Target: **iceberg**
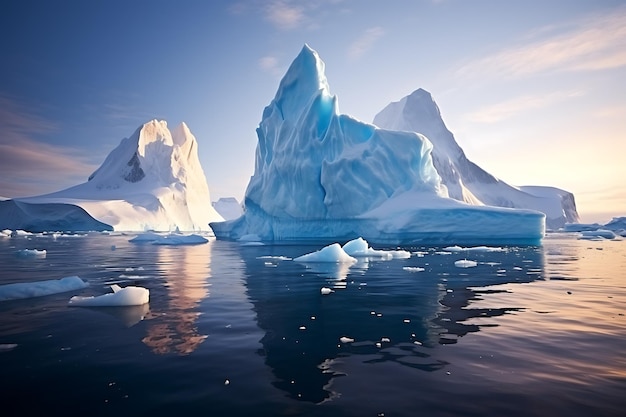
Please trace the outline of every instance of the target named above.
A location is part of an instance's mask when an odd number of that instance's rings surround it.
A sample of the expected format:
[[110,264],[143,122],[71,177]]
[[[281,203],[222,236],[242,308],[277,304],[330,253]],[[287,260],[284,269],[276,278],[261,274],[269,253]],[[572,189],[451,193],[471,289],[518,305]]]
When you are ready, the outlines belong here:
[[208,222],[224,220],[212,206],[206,178],[198,157],[198,142],[184,122],[171,131],[164,120],[152,120],[142,125],[129,137],[124,139],[105,159],[101,166],[91,174],[86,182],[54,193],[31,197],[0,201],[0,228],[21,229],[40,232],[53,230],[68,231],[135,231],[158,230],[210,231]]
[[432,143],[424,136],[414,132],[386,130],[339,113],[337,97],[330,94],[323,63],[316,51],[305,45],[280,82],[276,96],[265,109],[257,131],[258,141],[255,158],[255,169],[245,193],[243,215],[234,220],[209,223],[217,238],[235,240],[250,234],[258,235],[261,241],[302,242],[325,242],[347,241],[360,236],[372,243],[401,245],[419,243],[478,243],[499,242],[521,244],[539,244],[545,232],[545,214],[532,210],[472,205],[450,198],[431,157]]
[[87,287],[89,284],[77,276],[71,276],[58,279],[48,280],[33,282],[16,283],[10,284],[0,285],[0,301],[39,297],[81,289]]
[[441,177],[442,182],[447,188],[450,197],[474,205],[486,205],[537,210],[546,214],[546,227],[555,230],[562,227],[566,223],[577,223],[579,219],[573,194],[555,187],[539,186],[512,186],[490,174],[468,159],[452,133],[448,130],[442,118],[439,108],[428,91],[419,89],[397,102],[392,102],[376,115],[372,123],[379,127],[389,129],[417,132],[426,136],[433,143],[432,156],[434,166]]
[[110,307],[143,305],[149,302],[149,290],[143,287],[129,286],[122,288],[115,284],[110,286],[113,292],[99,296],[90,296],[86,297],[80,296],[73,296],[69,301],[68,305],[80,307]]

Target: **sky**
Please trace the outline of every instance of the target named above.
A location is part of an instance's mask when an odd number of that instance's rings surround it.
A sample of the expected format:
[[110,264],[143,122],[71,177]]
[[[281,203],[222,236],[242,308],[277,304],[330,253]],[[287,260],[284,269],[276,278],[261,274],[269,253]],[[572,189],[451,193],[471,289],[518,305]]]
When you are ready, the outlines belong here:
[[317,51],[324,62],[331,93],[338,97],[339,111],[369,123],[387,105],[422,87],[432,94],[446,124],[469,159],[497,177],[513,185],[550,185],[573,192],[583,222],[605,222],[626,212],[626,1],[596,0],[385,0],[250,0],[234,1],[94,0],[9,0],[0,14],[0,197],[26,197],[55,191],[84,182],[118,143],[150,119],[166,120],[171,128],[184,121],[198,140],[200,158],[213,200],[232,196],[241,201],[254,167],[256,132],[264,107],[272,101],[282,76],[305,43]]

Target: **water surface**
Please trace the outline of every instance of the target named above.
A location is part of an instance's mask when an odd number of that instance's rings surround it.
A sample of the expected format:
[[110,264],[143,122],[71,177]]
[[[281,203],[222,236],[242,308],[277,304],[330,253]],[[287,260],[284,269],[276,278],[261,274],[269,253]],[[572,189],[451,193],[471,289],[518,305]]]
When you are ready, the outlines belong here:
[[[153,416],[185,415],[274,416],[454,416],[622,415],[626,405],[626,277],[626,241],[579,241],[572,235],[550,235],[541,247],[507,247],[504,251],[443,253],[441,247],[413,247],[411,259],[361,261],[354,266],[302,264],[286,260],[321,248],[314,246],[241,246],[237,243],[213,240],[205,245],[171,247],[127,242],[133,235],[92,234],[80,236],[0,238],[0,284],[79,276],[91,285],[76,292],[0,303],[0,391],[3,397],[3,415],[50,414],[103,416],[120,415]],[[109,284],[140,285],[150,289],[150,304],[136,308],[78,308],[66,306],[70,296],[106,294]],[[47,249],[46,258],[18,257],[19,249]],[[453,263],[461,258],[478,262],[475,268],[457,268]],[[335,289],[329,296],[319,293],[323,286]],[[422,267],[424,271],[414,272],[403,267]],[[342,344],[342,336],[355,341]]]

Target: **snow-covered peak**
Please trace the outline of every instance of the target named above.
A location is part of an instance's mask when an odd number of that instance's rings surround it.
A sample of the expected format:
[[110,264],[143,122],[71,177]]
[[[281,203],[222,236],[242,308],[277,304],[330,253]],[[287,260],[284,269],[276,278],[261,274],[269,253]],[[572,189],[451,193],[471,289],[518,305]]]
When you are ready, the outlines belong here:
[[528,187],[524,189],[512,186],[492,175],[468,159],[452,133],[447,129],[438,107],[430,93],[420,88],[399,101],[391,103],[375,116],[374,124],[382,128],[417,132],[426,136],[433,144],[432,156],[434,165],[448,191],[450,197],[474,205],[490,205],[504,207],[535,209],[546,214],[548,227],[555,228],[562,227],[565,222],[578,222],[578,217],[572,193],[554,188]]
[[206,178],[198,157],[198,142],[184,122],[170,131],[164,120],[151,120],[139,127],[130,137],[123,139],[85,183],[47,195],[23,199],[29,202],[69,202],[80,206],[96,219],[119,230],[209,230],[208,222],[224,220],[212,207]]

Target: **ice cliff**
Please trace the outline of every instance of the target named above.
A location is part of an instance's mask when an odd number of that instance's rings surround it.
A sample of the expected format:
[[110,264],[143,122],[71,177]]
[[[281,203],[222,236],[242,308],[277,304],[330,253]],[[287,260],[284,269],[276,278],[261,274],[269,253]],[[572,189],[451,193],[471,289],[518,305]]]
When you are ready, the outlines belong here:
[[236,220],[210,223],[218,238],[237,239],[253,234],[266,241],[327,241],[348,240],[360,236],[374,243],[405,244],[423,242],[485,242],[538,243],[544,234],[546,216],[535,211],[472,205],[450,198],[431,157],[432,143],[425,137],[414,132],[386,130],[339,113],[337,98],[330,93],[323,62],[315,51],[305,45],[281,81],[275,97],[264,110],[257,132],[258,140],[254,173],[246,190],[243,215]]
[[142,125],[128,138],[123,139],[85,183],[54,193],[34,197],[15,199],[12,205],[6,204],[0,207],[0,228],[19,228],[31,230],[104,230],[109,229],[131,231],[156,230],[162,231],[177,230],[185,231],[210,230],[208,222],[224,220],[212,207],[209,191],[204,172],[198,158],[196,139],[184,123],[171,130],[165,121],[152,120]]
[[448,191],[450,197],[470,204],[531,209],[540,211],[546,214],[546,224],[548,228],[555,229],[561,228],[567,223],[574,223],[579,221],[573,194],[569,192],[553,187],[534,186],[520,187],[512,186],[490,174],[468,159],[452,133],[446,127],[439,110],[430,93],[422,89],[419,89],[397,102],[392,102],[376,115],[373,122],[377,126],[387,129],[418,132],[426,136],[433,144],[432,156],[434,165]]

